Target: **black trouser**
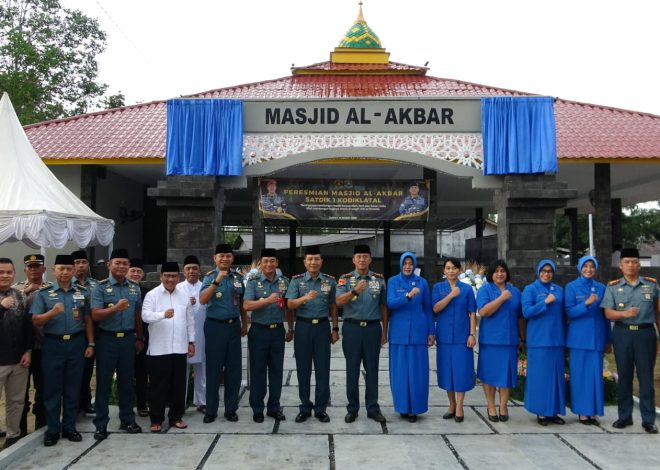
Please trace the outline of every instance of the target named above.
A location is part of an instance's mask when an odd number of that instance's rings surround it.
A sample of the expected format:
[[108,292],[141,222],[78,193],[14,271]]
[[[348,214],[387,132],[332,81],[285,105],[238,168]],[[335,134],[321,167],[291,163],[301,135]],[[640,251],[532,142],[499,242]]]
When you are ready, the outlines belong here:
[[374,413],[380,410],[378,403],[378,372],[382,330],[381,322],[375,322],[362,326],[345,320],[343,323],[342,336],[343,334],[342,345],[346,361],[347,394],[348,404],[346,409],[350,412],[357,413],[360,407],[359,390],[360,367],[362,363],[366,372],[365,401],[366,408],[368,413]]
[[206,372],[207,383],[206,390],[206,415],[211,416],[217,416],[219,404],[219,397],[220,375],[224,368],[225,374],[224,393],[225,413],[235,413],[238,408],[238,400],[242,375],[240,321],[235,319],[231,324],[207,318],[204,325],[205,340]]
[[32,382],[35,390],[34,397],[34,403],[32,407],[32,412],[35,416],[35,430],[40,428],[46,425],[45,409],[43,402],[43,390],[44,386],[42,364],[42,353],[41,349],[33,349],[31,357],[31,363],[29,369],[29,375],[26,387],[25,398],[25,403],[21,419],[20,426],[21,437],[27,435],[27,417],[30,410],[31,403],[29,397],[30,383]]
[[145,348],[141,353],[136,355],[135,360],[135,379],[136,401],[137,410],[146,410],[149,408],[147,404],[149,379],[148,368],[149,361],[146,354],[147,347],[145,344]]
[[169,402],[169,409],[168,418],[171,425],[182,418],[185,411],[185,403],[187,360],[187,354],[168,354],[166,355],[148,356],[149,378],[150,387],[149,391],[150,419],[152,424],[162,424],[165,417],[165,407]]
[[263,412],[267,385],[268,382],[268,395],[267,412],[281,411],[280,401],[283,376],[283,368],[285,344],[285,331],[282,323],[273,329],[268,325],[252,323],[248,336],[248,346],[250,354],[250,374],[251,379],[249,401],[251,407],[254,413]]
[[79,410],[83,410],[91,406],[92,397],[90,384],[93,373],[95,360],[94,356],[84,359],[83,373],[82,378],[80,391],[79,406]]
[[617,383],[618,415],[619,419],[626,420],[632,419],[633,405],[632,386],[634,370],[636,369],[639,386],[640,410],[643,423],[654,424],[655,417],[654,366],[655,368],[657,342],[655,328],[640,329],[635,331],[621,327],[615,326],[612,331],[614,354],[619,378]]
[[[310,414],[313,408],[315,413],[325,412],[330,398],[329,378],[330,368],[330,326],[327,320],[316,324],[304,321],[298,318],[296,322],[296,329],[294,339],[294,346],[297,374],[299,385],[299,395],[301,403],[299,409],[301,413]],[[310,385],[312,362],[314,366],[316,383],[314,404],[310,400]]]

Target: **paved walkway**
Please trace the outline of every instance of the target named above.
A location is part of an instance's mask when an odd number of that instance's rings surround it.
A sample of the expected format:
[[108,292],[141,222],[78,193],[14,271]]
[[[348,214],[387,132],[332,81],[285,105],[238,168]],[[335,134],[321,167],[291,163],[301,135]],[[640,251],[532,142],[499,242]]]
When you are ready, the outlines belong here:
[[[491,423],[487,420],[485,401],[480,386],[467,394],[464,423],[442,420],[447,404],[446,393],[432,385],[430,389],[430,411],[413,424],[401,419],[393,409],[389,385],[387,347],[382,351],[380,381],[380,403],[388,422],[382,425],[370,420],[362,409],[357,422],[345,424],[345,364],[340,343],[333,346],[331,368],[332,405],[328,410],[332,422],[324,424],[313,418],[299,425],[293,421],[297,412],[298,392],[293,345],[288,343],[285,361],[285,383],[282,396],[286,421],[278,423],[267,417],[263,423],[254,423],[248,403],[248,391],[242,390],[239,413],[240,421],[232,424],[221,417],[212,424],[202,424],[202,415],[190,407],[185,417],[189,425],[187,430],[170,429],[161,434],[128,435],[118,431],[100,443],[92,440],[93,426],[90,417],[81,417],[77,426],[84,438],[80,444],[62,440],[54,447],[44,448],[42,432],[34,433],[0,455],[0,468],[21,469],[96,469],[100,468],[147,469],[333,469],[462,469],[499,468],[585,469],[660,468],[660,436],[643,433],[638,412],[634,415],[635,425],[623,431],[614,430],[610,425],[616,418],[616,408],[608,407],[601,426],[583,426],[570,411],[564,426],[552,425],[545,428],[536,424],[535,417],[526,412],[519,403],[512,402],[509,409],[511,419],[506,423]],[[430,351],[432,372],[431,384],[435,383],[435,348]],[[117,412],[114,408],[109,428],[110,432],[118,428]],[[137,418],[144,430],[148,431],[148,418]]]

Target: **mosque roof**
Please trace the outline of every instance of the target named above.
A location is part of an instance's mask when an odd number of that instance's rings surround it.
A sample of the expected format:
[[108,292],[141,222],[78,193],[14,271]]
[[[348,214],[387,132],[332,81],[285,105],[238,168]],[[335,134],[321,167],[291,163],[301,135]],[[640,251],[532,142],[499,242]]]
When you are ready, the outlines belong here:
[[374,31],[369,27],[364,19],[362,11],[362,4],[360,3],[358,18],[346,33],[340,42],[338,47],[345,48],[383,48],[380,40]]

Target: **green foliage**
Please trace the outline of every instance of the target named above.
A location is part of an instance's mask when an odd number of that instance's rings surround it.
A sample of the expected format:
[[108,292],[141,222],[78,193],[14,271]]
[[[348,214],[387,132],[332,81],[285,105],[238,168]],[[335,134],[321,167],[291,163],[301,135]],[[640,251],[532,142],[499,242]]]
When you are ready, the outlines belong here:
[[125,106],[125,95],[119,91],[120,92],[114,95],[111,95],[103,99],[103,107],[106,109],[111,109],[123,107]]
[[657,240],[660,240],[660,211],[656,209],[643,209],[636,206],[625,208],[622,223],[622,230],[623,246],[639,246],[640,243],[653,243]]
[[[570,248],[570,229],[569,218],[563,215],[559,215],[555,217],[555,231],[556,247],[566,248],[566,249]],[[588,214],[578,214],[578,251],[584,251],[589,247],[588,228]]]
[[105,49],[106,37],[97,20],[86,16],[80,11],[63,8],[58,0],[0,0],[0,92],[8,92],[22,125],[86,112],[90,109],[99,105],[107,85],[97,82],[98,68],[96,56]]

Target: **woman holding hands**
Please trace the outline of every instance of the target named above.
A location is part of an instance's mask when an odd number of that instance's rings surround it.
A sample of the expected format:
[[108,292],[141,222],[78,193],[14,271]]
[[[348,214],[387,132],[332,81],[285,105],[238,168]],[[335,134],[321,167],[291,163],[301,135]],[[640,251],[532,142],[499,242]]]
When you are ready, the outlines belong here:
[[437,370],[438,386],[447,391],[449,402],[449,410],[443,415],[444,419],[453,419],[459,423],[464,420],[463,403],[466,392],[475,387],[473,348],[476,343],[476,304],[474,294],[471,286],[458,281],[461,265],[456,258],[446,258],[443,268],[447,280],[434,284],[432,299],[433,312],[437,314],[436,327],[437,355]]

